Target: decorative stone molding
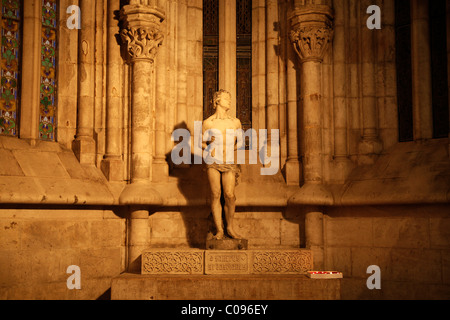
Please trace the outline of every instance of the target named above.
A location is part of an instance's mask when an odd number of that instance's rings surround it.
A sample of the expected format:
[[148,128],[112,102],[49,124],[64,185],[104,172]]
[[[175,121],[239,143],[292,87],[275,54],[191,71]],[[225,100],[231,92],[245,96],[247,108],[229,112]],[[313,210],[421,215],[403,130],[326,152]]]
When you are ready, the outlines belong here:
[[153,250],[147,251],[142,254],[142,274],[203,274],[204,268],[204,252],[199,250]]
[[333,36],[333,17],[331,8],[325,5],[310,5],[295,9],[291,14],[290,18],[291,24],[290,39],[293,45],[295,51],[301,59],[301,62],[310,61],[317,61],[322,62],[323,59],[329,44],[332,40]]
[[253,256],[252,269],[254,274],[303,274],[312,269],[313,263],[313,258],[310,250],[260,250],[253,252]]

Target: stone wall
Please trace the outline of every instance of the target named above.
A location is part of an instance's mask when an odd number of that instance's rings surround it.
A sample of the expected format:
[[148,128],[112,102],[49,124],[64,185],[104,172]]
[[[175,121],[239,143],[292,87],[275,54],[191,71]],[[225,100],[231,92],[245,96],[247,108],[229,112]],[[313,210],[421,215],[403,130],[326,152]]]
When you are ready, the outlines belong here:
[[[341,271],[344,275],[342,286],[342,299],[450,299],[450,211],[448,205],[424,205],[422,206],[376,206],[329,208],[324,217],[325,259],[325,268],[329,270],[334,269]],[[381,290],[369,290],[365,284],[370,274],[365,273],[370,265],[378,265],[381,270]]]
[[[450,222],[449,207],[445,205],[424,205],[420,206],[375,206],[328,208],[324,217],[325,269],[342,271],[344,275],[342,282],[342,299],[450,299]],[[96,299],[108,296],[112,278],[125,271],[126,224],[123,213],[101,208],[72,209],[51,207],[37,209],[11,206],[0,211],[0,238],[0,299]],[[304,245],[304,217],[300,210],[289,210],[293,212],[270,210],[254,212],[237,212],[239,232],[250,239],[249,244],[252,248],[292,248]],[[208,210],[200,208],[190,208],[184,211],[160,212],[150,215],[149,222],[151,247],[198,247],[204,244],[208,223]],[[378,265],[381,269],[381,290],[370,290],[366,287],[367,269],[371,265]],[[81,290],[67,290],[66,282],[70,275],[65,272],[70,265],[78,265],[81,269]]]
[[[95,208],[83,209],[69,208],[35,207],[25,208],[18,206],[12,206],[6,209],[3,205],[0,215],[0,299],[28,299],[32,300],[39,299],[89,299],[108,298],[112,278],[118,275],[125,270],[125,220],[120,217],[121,213],[109,209]],[[72,265],[80,266],[81,273],[81,290],[68,290],[67,281],[71,274],[66,274],[67,268]]]
[[[313,243],[321,257],[323,247],[324,267],[344,272],[342,295],[343,299],[375,299],[450,298],[449,148],[447,138],[430,140],[430,78],[414,74],[415,142],[398,143],[394,0],[253,1],[252,117],[254,129],[280,129],[280,172],[274,177],[260,176],[259,166],[244,168],[237,194],[237,232],[249,240],[249,248],[303,248],[307,246],[306,206],[318,206],[324,213],[322,234],[322,212],[314,212],[319,231],[313,235],[324,242]],[[40,12],[37,0],[24,3],[24,22],[20,138],[0,137],[0,299],[94,299],[107,296],[112,278],[127,270],[132,247],[139,257],[141,247],[202,247],[210,224],[205,174],[193,166],[177,168],[165,160],[174,146],[171,135],[175,128],[193,129],[194,121],[202,120],[202,2],[198,0],[133,1],[129,4],[150,3],[154,14],[148,14],[146,6],[139,8],[153,24],[163,8],[165,19],[157,24],[164,37],[157,55],[145,63],[123,53],[127,43],[119,40],[119,11],[127,1],[116,0],[78,1],[61,0],[59,48],[58,83],[58,142],[37,141],[37,124],[40,41]],[[319,55],[308,57],[321,62],[302,64],[291,42],[289,17],[294,5],[303,8],[296,14],[300,22],[308,21],[304,15],[320,14],[325,25],[330,24],[332,15],[334,37]],[[416,67],[427,47],[427,25],[419,15],[420,0],[412,1],[414,32],[411,39]],[[372,4],[381,5],[384,25],[381,30],[368,30],[366,8]],[[82,30],[69,30],[65,23],[68,17],[65,9],[71,3],[82,8]],[[83,290],[68,290],[66,269],[71,264],[81,267]],[[366,284],[368,265],[381,266],[382,290],[368,290]],[[235,28],[229,5],[234,1],[222,0],[220,6],[222,31]],[[232,74],[224,72],[229,56],[220,62],[220,86],[234,93]],[[136,209],[137,228],[131,228],[126,219],[134,214],[129,205],[160,206],[158,213],[151,207],[147,225],[147,211]],[[136,151],[145,153],[145,165],[138,175],[131,169],[140,162],[132,160]],[[132,138],[141,120],[136,114],[137,106],[143,111],[144,129],[140,138]],[[221,32],[220,39],[224,53],[233,51],[235,44]],[[131,183],[135,179],[145,181],[150,189]],[[145,84],[145,99],[134,89]],[[129,16],[124,21],[135,23],[132,10],[128,7]],[[129,237],[136,230],[137,238]]]
[[[235,216],[236,222],[236,232],[244,238],[249,240],[249,249],[255,249],[259,248],[270,249],[277,249],[298,248],[305,245],[304,238],[304,215],[298,212],[291,212],[285,208],[250,208],[238,209]],[[212,225],[212,217],[209,216],[210,210],[205,207],[189,207],[183,210],[179,210],[160,212],[155,213],[149,217],[150,237],[150,248],[160,247],[164,248],[179,247],[205,249],[206,237],[209,229]]]

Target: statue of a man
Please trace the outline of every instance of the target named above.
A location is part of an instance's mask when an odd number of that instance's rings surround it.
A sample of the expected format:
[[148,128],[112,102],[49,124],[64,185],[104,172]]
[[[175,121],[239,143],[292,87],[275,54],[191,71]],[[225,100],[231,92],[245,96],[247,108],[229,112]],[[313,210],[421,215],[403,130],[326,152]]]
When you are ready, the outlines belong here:
[[[241,123],[239,119],[231,116],[227,113],[230,107],[231,99],[231,94],[224,90],[220,90],[214,94],[213,103],[215,110],[215,114],[203,121],[203,136],[205,136],[205,132],[210,132],[210,141],[202,141],[202,148],[205,149],[209,146],[211,151],[209,155],[210,159],[214,159],[213,163],[207,164],[207,174],[211,191],[211,208],[214,222],[217,232],[214,238],[221,239],[225,238],[224,225],[222,217],[221,192],[223,188],[225,202],[224,208],[226,223],[226,234],[233,239],[242,239],[235,231],[234,225],[235,203],[236,202],[235,191],[236,180],[239,173],[239,167],[236,163],[226,164],[227,141],[227,130],[233,132],[241,128]],[[228,137],[228,139],[233,139],[233,161],[234,159],[234,152],[237,148],[235,135]],[[216,157],[215,152],[223,149],[223,156]],[[214,132],[219,133],[220,139],[214,136]]]

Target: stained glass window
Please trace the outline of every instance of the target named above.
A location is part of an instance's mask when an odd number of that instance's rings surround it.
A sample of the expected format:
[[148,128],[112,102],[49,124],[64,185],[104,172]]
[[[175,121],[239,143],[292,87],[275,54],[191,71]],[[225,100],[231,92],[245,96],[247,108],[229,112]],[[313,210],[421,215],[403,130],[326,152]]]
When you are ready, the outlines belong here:
[[56,91],[57,87],[56,78],[57,54],[57,29],[58,25],[57,16],[58,9],[57,0],[43,0],[42,5],[42,22],[41,45],[41,67],[40,90],[39,130],[39,139],[49,141],[56,141],[56,114],[57,110],[56,99]]
[[1,87],[0,110],[0,135],[13,136],[18,136],[18,131],[19,91],[20,78],[21,44],[21,32],[22,4],[21,0],[2,0],[1,37],[2,35],[1,50]]
[[203,101],[204,99],[203,108],[203,115],[205,119],[214,114],[213,102],[212,102],[214,93],[218,91],[219,63],[218,57],[219,51],[219,0],[204,0],[203,3]]

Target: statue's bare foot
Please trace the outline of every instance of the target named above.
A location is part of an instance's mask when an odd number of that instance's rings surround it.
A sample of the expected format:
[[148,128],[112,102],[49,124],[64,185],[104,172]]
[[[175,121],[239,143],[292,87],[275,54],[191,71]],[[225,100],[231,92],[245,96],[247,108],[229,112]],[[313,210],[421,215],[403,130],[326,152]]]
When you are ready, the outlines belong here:
[[238,234],[230,227],[228,229],[227,227],[227,232],[230,237],[234,239],[242,239],[242,237]]
[[224,238],[224,232],[222,231],[218,231],[214,237],[213,238],[213,239],[220,240]]

